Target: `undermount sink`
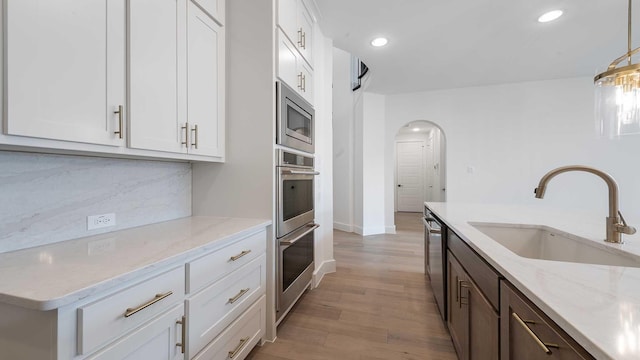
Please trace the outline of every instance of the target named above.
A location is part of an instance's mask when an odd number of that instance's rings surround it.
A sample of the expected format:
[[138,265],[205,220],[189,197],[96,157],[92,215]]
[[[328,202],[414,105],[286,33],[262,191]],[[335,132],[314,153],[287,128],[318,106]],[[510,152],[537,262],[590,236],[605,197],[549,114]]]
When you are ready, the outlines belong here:
[[557,261],[632,267],[640,267],[640,256],[625,252],[602,243],[597,242],[542,225],[524,225],[492,223],[468,222],[474,227],[487,236],[516,254],[527,258]]

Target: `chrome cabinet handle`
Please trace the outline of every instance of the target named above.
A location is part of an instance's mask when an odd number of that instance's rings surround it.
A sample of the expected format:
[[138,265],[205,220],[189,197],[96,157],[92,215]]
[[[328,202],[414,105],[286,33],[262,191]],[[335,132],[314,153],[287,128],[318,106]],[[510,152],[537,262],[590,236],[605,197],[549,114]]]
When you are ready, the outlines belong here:
[[195,140],[192,139],[192,143],[191,146],[194,147],[196,148],[194,149],[198,149],[198,125],[196,124],[192,130],[191,128],[191,132],[193,136],[194,135]]
[[228,301],[231,305],[232,304],[237,301],[243,296],[251,289],[249,288],[245,288],[247,289],[243,289],[237,294],[233,297],[228,299]]
[[303,73],[301,71],[298,75],[298,87],[301,91],[303,87],[302,82]]
[[245,344],[246,343],[248,342],[250,338],[248,337],[244,337],[246,338],[242,338],[239,343],[234,350],[228,352],[228,358],[231,359],[232,359],[241,351]]
[[181,352],[183,355],[185,351],[186,331],[186,317],[182,316],[181,320],[177,321],[176,322],[176,323],[181,325],[181,341],[180,343],[176,343],[176,347],[177,346],[181,347]]
[[117,111],[114,111],[114,114],[118,114],[119,131],[113,131],[115,132],[113,133],[118,135],[118,138],[122,139],[123,137],[123,118],[124,114],[123,105],[119,105]]
[[306,75],[303,74],[302,77],[302,91],[305,92],[306,92]]
[[152,305],[164,299],[173,294],[173,293],[174,292],[170,291],[169,292],[162,294],[156,294],[154,298],[146,303],[139,306],[135,308],[127,308],[124,317],[127,318]]
[[233,256],[230,257],[230,261],[236,261],[246,255],[252,252],[250,251],[252,250],[245,250],[240,253],[240,254]]
[[551,343],[544,343],[529,327],[526,323],[535,324],[535,321],[522,320],[517,313],[513,312],[512,316],[525,330],[535,341],[539,346],[547,355],[552,353],[549,347],[559,349],[559,345]]
[[185,136],[184,138],[185,140],[180,143],[184,145],[187,149],[188,147],[189,129],[189,125],[188,122],[183,126],[180,128],[185,131],[184,136]]

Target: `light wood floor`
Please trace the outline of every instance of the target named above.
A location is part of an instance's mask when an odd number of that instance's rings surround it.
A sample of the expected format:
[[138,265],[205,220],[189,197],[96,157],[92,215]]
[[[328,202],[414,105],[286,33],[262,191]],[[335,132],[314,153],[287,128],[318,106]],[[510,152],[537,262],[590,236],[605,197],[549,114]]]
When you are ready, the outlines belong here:
[[254,349],[247,358],[253,360],[328,360],[457,359],[448,332],[440,317],[429,285],[423,274],[423,228],[420,213],[398,213],[396,217],[397,235],[376,235],[364,237],[339,231],[334,231],[334,255],[337,262],[337,272],[326,275],[317,289],[307,292],[278,327],[277,340]]

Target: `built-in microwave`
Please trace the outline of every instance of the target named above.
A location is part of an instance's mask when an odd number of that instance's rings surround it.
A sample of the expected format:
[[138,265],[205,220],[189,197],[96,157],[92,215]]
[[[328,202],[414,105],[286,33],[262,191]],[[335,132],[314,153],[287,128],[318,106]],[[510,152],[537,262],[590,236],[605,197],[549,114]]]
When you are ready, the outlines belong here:
[[277,116],[277,136],[276,143],[280,145],[310,153],[314,153],[314,123],[315,113],[312,106],[292,89],[281,81],[277,81],[276,86],[277,102],[276,106]]

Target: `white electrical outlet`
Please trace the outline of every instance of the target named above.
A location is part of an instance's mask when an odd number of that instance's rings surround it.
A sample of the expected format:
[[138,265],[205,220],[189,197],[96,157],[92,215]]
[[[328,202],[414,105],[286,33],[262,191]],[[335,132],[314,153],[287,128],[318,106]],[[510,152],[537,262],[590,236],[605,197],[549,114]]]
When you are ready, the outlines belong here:
[[116,224],[116,220],[115,213],[110,213],[108,214],[96,215],[92,215],[87,217],[87,230],[99,229],[100,228],[115,226]]

